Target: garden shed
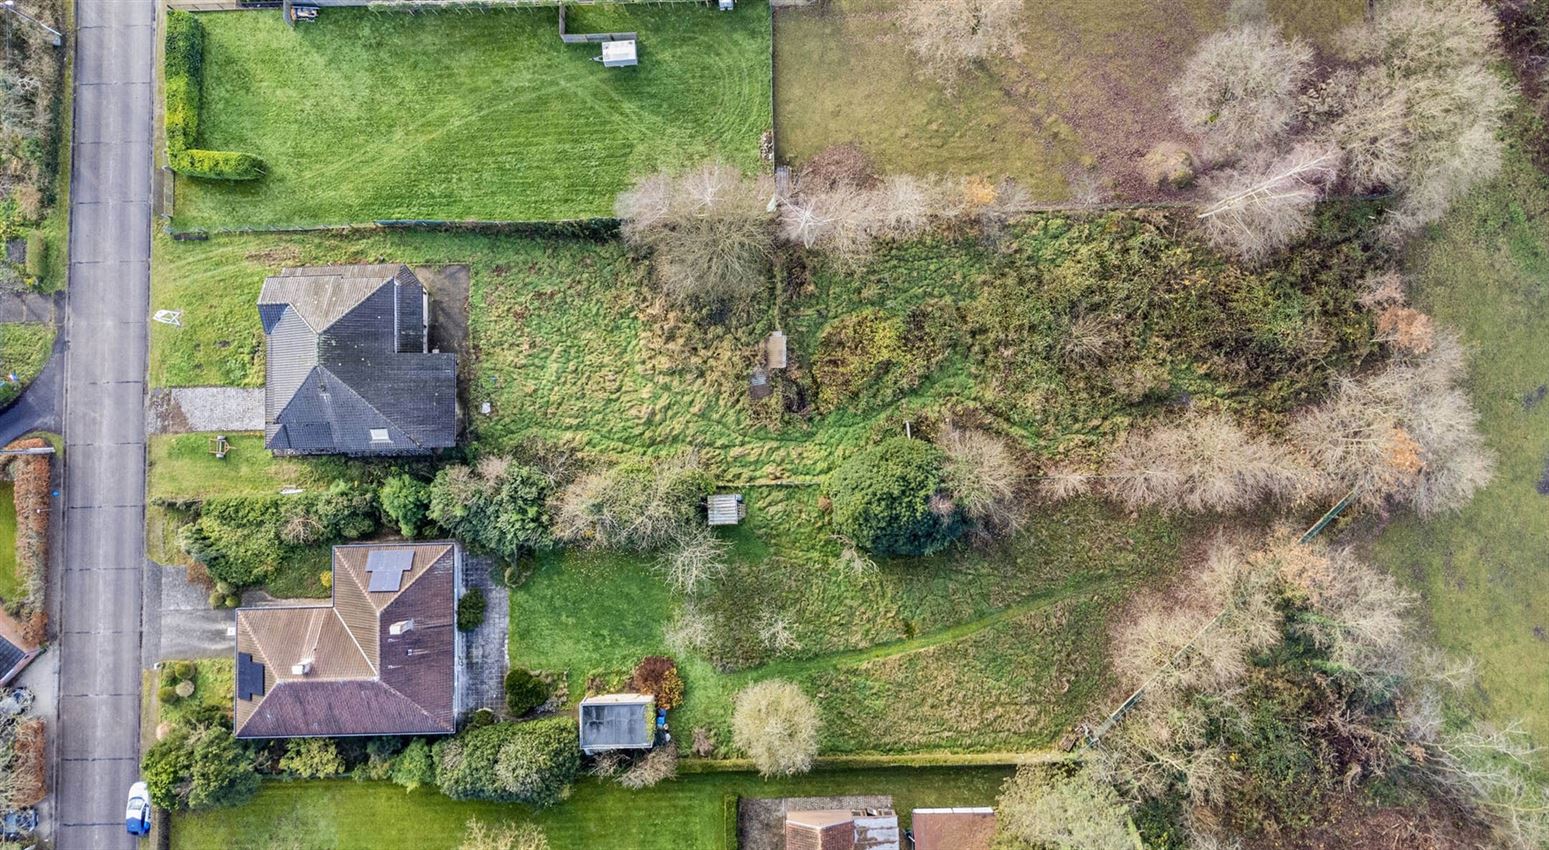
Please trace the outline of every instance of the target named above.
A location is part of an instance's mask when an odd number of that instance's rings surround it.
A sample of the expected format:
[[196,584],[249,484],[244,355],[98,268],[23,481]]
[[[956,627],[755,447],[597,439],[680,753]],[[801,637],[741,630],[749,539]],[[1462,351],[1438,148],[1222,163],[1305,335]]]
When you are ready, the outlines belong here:
[[633,40],[603,42],[601,61],[605,67],[628,67],[638,65],[637,41]]
[[746,515],[746,507],[742,494],[714,494],[707,499],[707,507],[708,525],[713,526],[736,526]]
[[654,697],[646,694],[623,693],[590,697],[581,702],[579,710],[579,740],[582,751],[588,755],[619,750],[638,750],[651,748],[654,743]]

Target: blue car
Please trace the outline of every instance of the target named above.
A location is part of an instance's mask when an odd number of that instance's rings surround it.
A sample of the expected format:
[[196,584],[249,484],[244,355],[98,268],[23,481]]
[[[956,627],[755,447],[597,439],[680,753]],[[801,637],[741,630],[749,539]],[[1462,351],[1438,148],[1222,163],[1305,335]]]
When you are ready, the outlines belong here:
[[128,834],[136,836],[144,836],[150,833],[151,827],[151,807],[147,785],[143,781],[134,783],[129,791],[126,813],[126,827]]

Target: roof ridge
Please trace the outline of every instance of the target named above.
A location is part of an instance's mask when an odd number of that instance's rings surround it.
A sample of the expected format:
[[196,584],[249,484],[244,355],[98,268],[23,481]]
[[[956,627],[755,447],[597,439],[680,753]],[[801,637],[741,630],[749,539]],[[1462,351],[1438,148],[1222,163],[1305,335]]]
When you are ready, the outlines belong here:
[[407,584],[403,584],[388,603],[384,605],[379,614],[384,612],[401,598],[403,594],[408,590],[434,567],[454,547],[451,542],[433,541],[429,543],[414,544],[408,543],[394,544],[389,545],[407,546],[415,548],[422,548],[435,543],[442,543],[441,549],[427,568],[410,578]]
[[438,725],[434,715],[416,700],[406,695],[380,678],[376,680],[379,685],[400,698],[416,709],[425,717],[428,722]]
[[[329,609],[338,621],[345,632],[365,660],[373,675],[373,680],[380,680],[381,676],[380,663],[380,645],[378,649],[378,658],[374,659],[366,651],[362,645],[358,636],[339,612],[336,606],[331,605]],[[377,630],[380,631],[381,621],[380,612],[376,612],[374,619]]]

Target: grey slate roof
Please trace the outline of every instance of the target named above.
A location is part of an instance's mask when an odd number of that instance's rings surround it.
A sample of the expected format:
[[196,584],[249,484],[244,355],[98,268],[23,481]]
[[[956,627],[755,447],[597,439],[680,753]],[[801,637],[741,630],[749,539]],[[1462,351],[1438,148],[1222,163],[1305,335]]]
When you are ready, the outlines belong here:
[[[266,280],[257,305],[267,340],[265,419],[266,447],[278,454],[415,454],[455,446],[457,433],[455,354],[428,354],[424,289],[411,270],[402,264],[289,268]],[[386,432],[386,440],[372,440],[372,431]]]

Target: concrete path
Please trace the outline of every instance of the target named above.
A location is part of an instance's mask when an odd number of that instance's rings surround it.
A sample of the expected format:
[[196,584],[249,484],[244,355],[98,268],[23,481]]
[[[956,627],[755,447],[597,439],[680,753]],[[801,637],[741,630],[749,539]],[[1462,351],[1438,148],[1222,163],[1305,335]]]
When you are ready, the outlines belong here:
[[151,228],[154,19],[153,0],[76,0],[74,133],[69,276],[65,333],[68,339],[63,420],[66,444],[62,575],[59,584],[60,715],[55,783],[58,805],[54,846],[63,850],[137,847],[122,823],[127,788],[138,777],[138,746],[145,477],[144,392]]
[[483,556],[465,555],[464,576],[465,591],[477,588],[484,590],[487,604],[485,621],[472,632],[458,632],[459,650],[466,663],[458,703],[464,713],[487,707],[500,715],[505,715],[504,677],[508,667],[509,615],[509,595],[506,587],[493,581],[490,572],[497,567],[492,559]]
[[158,565],[153,562],[148,566],[144,579],[145,623],[143,633],[143,662],[146,667],[165,660],[214,657],[231,658],[234,652],[235,637],[227,633],[235,624],[235,612],[230,609],[212,609],[208,602],[208,590],[188,581],[185,569]]

